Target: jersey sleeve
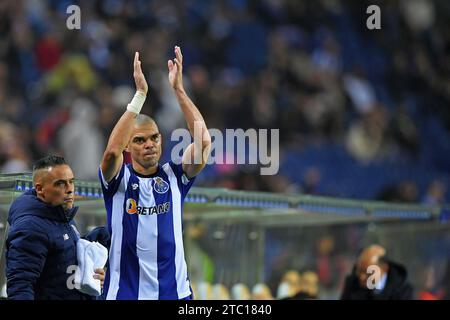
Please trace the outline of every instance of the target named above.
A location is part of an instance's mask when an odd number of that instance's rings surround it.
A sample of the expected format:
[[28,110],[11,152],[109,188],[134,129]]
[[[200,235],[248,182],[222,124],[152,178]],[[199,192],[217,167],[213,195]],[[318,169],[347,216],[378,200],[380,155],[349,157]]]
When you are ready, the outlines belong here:
[[99,178],[104,196],[113,196],[117,191],[122,180],[124,174],[125,168],[125,164],[122,164],[122,166],[118,174],[110,181],[109,182],[105,180],[100,166],[99,169]]
[[178,185],[183,198],[184,199],[195,181],[196,177],[189,178],[183,170],[181,162],[180,164],[176,164],[172,161],[169,161],[169,164],[173,171],[177,179]]

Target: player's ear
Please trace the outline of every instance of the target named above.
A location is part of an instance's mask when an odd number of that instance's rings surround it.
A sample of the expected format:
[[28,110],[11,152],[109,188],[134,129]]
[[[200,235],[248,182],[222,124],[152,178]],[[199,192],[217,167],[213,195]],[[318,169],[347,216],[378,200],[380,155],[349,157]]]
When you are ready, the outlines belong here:
[[38,182],[38,183],[35,184],[35,188],[37,195],[42,196],[43,194],[43,184]]
[[130,145],[132,141],[132,137],[131,137],[128,142],[127,145],[126,145],[124,150],[127,152],[130,152]]

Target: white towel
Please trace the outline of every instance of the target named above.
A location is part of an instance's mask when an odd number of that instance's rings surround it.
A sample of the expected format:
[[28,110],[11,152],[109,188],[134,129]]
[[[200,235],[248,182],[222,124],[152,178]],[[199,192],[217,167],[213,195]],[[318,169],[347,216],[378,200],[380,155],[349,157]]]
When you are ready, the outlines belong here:
[[77,242],[77,249],[78,267],[75,272],[75,287],[80,291],[88,295],[97,296],[101,295],[101,283],[99,279],[94,279],[93,276],[95,274],[94,270],[98,268],[103,268],[107,262],[108,252],[104,246],[97,242],[91,242],[84,239],[79,239]]

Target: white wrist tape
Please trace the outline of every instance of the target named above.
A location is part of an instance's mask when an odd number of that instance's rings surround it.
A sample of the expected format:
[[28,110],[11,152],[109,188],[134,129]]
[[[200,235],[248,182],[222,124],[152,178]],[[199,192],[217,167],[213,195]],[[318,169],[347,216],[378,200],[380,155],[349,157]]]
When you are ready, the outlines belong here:
[[141,110],[146,99],[146,95],[142,92],[137,90],[132,100],[127,106],[127,110],[134,113],[139,114]]

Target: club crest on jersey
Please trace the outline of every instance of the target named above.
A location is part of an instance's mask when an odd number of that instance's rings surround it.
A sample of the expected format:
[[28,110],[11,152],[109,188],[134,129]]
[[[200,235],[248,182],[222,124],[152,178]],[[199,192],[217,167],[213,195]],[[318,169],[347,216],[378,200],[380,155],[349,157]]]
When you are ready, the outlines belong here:
[[157,177],[153,179],[153,188],[157,193],[162,194],[167,192],[169,188],[169,184],[160,177]]

